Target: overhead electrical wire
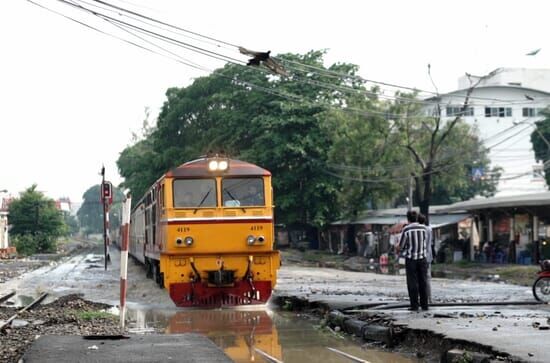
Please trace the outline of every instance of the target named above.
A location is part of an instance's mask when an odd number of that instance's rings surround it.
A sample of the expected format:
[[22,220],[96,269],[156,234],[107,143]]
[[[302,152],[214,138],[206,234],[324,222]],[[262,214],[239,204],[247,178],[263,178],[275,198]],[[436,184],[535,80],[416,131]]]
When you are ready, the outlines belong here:
[[[237,49],[238,45],[219,39],[209,36],[165,22],[143,14],[102,0],[91,0],[97,3],[109,7],[117,11],[125,12],[126,14],[119,13],[119,15],[123,15],[132,14],[134,21],[136,16],[149,21],[157,23],[182,32],[203,38],[208,40],[209,44],[219,46],[219,44]],[[300,65],[327,74],[341,78],[348,79],[352,78],[366,83],[367,82],[388,86],[396,88],[406,89],[410,91],[420,91],[434,95],[438,95],[438,92],[428,91],[423,91],[415,88],[367,79],[354,75],[345,74],[298,62],[285,59],[281,59],[274,57],[282,62]],[[497,101],[502,103],[519,102],[523,104],[529,103],[524,100],[506,100],[491,98],[473,96],[469,96],[471,100],[477,99],[484,100]],[[426,102],[426,104],[434,104],[434,102],[418,100],[415,102]],[[80,0],[82,2],[89,4],[91,3]],[[358,91],[355,89],[349,88],[356,92]],[[202,41],[196,38],[191,38],[200,41]],[[218,45],[214,44],[212,42],[218,43]],[[390,98],[391,96],[384,96]]]
[[[204,71],[212,71],[207,68],[186,60],[179,55],[141,37],[123,27],[130,27],[134,31],[151,36],[159,40],[166,41],[192,51],[223,61],[242,65],[244,62],[234,58],[215,52],[148,30],[87,8],[66,0],[56,0],[90,13],[110,23],[120,29],[127,32],[143,41],[168,53],[177,58],[175,60],[185,65]],[[106,35],[108,35],[158,55],[166,56],[134,42],[128,40],[106,32],[102,30],[41,5],[33,1],[27,0],[30,2],[45,9]],[[236,45],[213,38],[165,23],[129,10],[118,7],[103,1],[93,0],[94,1],[109,6],[113,6],[116,8],[161,24],[227,45],[233,47],[237,47]],[[293,94],[283,93],[231,77],[227,77],[233,81],[268,93],[296,101],[305,102],[304,98]],[[318,86],[327,88],[334,91],[347,91],[359,93],[366,91],[362,89],[360,90],[354,88],[320,82],[308,79],[308,82],[312,82]],[[403,119],[403,115],[393,115],[388,112],[376,112],[351,108],[347,107],[338,109],[358,111],[363,114],[371,114],[375,113],[389,117],[395,116]],[[348,74],[344,74],[318,68],[326,73],[336,75],[336,74],[341,78],[352,78],[356,77]],[[525,130],[524,128],[521,131],[496,144],[492,145],[490,148],[497,146]],[[390,97],[394,100],[403,99],[410,103],[411,99],[402,97]],[[379,82],[381,84],[394,87],[399,87],[388,83]],[[326,105],[320,105],[316,102],[306,101],[317,106],[328,106]],[[294,62],[305,67],[311,67],[310,65]],[[362,81],[376,83],[375,81],[362,79]],[[375,92],[369,93],[380,97],[381,95]],[[80,0],[81,2],[89,4],[91,3]],[[328,105],[332,108],[335,105]],[[412,115],[405,115],[406,118]],[[416,117],[426,117],[425,115]],[[406,89],[408,87],[400,87]]]

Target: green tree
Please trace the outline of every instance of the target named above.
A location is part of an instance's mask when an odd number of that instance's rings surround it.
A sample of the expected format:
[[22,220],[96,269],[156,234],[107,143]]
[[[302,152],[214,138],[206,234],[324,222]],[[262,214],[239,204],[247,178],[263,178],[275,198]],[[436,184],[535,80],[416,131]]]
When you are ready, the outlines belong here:
[[79,224],[77,218],[73,215],[70,214],[70,212],[63,212],[63,217],[64,223],[66,227],[66,234],[69,235],[73,235],[79,232]]
[[[236,65],[227,65],[208,76],[196,79],[190,86],[182,88],[171,88],[166,92],[167,99],[160,112],[156,126],[150,134],[124,150],[117,162],[120,173],[125,179],[124,185],[130,188],[134,196],[140,196],[161,174],[185,161],[193,159],[210,151],[220,152],[258,164],[270,170],[274,174],[275,202],[279,222],[290,224],[296,223],[322,226],[337,215],[336,198],[340,181],[332,176],[322,173],[319,167],[326,162],[331,144],[331,134],[323,124],[327,104],[345,104],[346,95],[320,86],[319,81],[339,86],[349,83],[349,76],[330,77],[316,71],[301,77],[299,82],[292,78],[283,78]],[[323,68],[323,51],[313,51],[303,55],[285,54],[282,58]],[[337,64],[328,68],[352,76],[357,68],[351,65]]]
[[541,112],[543,119],[535,123],[535,129],[531,135],[531,140],[537,161],[542,161],[544,166],[546,184],[550,187],[550,172],[546,172],[548,163],[550,159],[550,108],[546,108],[545,110]]
[[[77,212],[77,216],[80,227],[86,235],[94,233],[103,233],[103,206],[100,199],[100,184],[89,187],[83,195],[83,203]],[[120,216],[121,203],[124,198],[123,194],[119,188],[113,188],[114,197],[113,198],[113,204],[110,208],[110,215],[113,216],[117,215]],[[120,223],[119,218],[111,218],[110,223],[112,228],[116,228]]]
[[64,232],[66,227],[63,221],[62,213],[57,209],[53,200],[46,197],[40,192],[36,190],[36,184],[21,193],[20,197],[14,200],[9,206],[10,222],[12,226],[10,233],[14,236],[17,249],[28,254],[36,252],[46,253],[47,252],[55,252],[56,248],[56,241]]
[[[473,132],[463,121],[461,114],[467,110],[472,92],[483,81],[493,76],[496,70],[471,82],[470,87],[466,90],[464,102],[461,108],[461,113],[450,120],[445,120],[442,116],[439,94],[432,99],[435,105],[432,116],[427,116],[424,104],[417,99],[415,94],[398,94],[398,98],[392,104],[390,110],[395,127],[393,144],[407,152],[408,158],[407,169],[414,179],[414,199],[420,208],[420,212],[428,216],[429,207],[433,200],[434,186],[435,182],[438,178],[444,182],[463,183],[469,172],[464,168],[468,165],[480,164],[486,161],[486,155],[479,155],[482,151],[479,147],[469,150],[463,146],[472,137],[477,145],[481,145]],[[486,188],[494,190],[494,183],[498,177],[498,173],[496,178],[492,178],[488,182],[481,185],[481,189]],[[452,196],[452,189],[450,185],[443,184],[439,185],[447,190],[448,194]]]
[[402,192],[402,182],[391,180],[401,166],[400,150],[393,147],[390,142],[390,125],[388,121],[383,115],[383,105],[377,97],[378,89],[372,88],[370,97],[358,96],[348,99],[348,105],[354,109],[360,109],[366,112],[360,113],[335,109],[328,111],[323,125],[329,130],[332,143],[325,172],[341,179],[341,185],[338,195],[338,203],[341,207],[342,216],[351,219],[357,217],[359,213],[368,209],[380,207],[392,202],[398,194]]

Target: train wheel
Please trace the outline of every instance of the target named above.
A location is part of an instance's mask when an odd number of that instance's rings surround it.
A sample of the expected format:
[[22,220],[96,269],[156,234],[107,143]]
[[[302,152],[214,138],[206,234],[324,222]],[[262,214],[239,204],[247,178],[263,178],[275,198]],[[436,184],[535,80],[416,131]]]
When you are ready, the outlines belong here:
[[157,262],[157,261],[152,260],[154,261],[151,261],[152,271],[152,277],[154,281],[158,284],[159,282],[159,266]]
[[164,288],[164,274],[160,272],[160,262],[155,260],[154,259],[151,263],[153,267],[153,275],[154,281],[160,286],[158,287]]
[[164,281],[164,273],[161,272],[160,275],[160,279],[159,277],[160,283],[159,281],[159,286],[164,289],[165,288]]
[[148,257],[145,258],[145,259],[146,277],[151,279],[152,278],[153,278],[152,264]]
[[543,276],[538,278],[533,285],[533,293],[535,298],[539,301],[546,302],[550,302],[550,277]]

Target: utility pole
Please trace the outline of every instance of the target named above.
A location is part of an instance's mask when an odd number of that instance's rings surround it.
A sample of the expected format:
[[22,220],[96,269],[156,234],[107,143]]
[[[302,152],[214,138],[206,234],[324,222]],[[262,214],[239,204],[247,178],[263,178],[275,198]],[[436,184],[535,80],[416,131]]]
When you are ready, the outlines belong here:
[[413,200],[413,184],[414,178],[412,174],[411,174],[409,178],[408,189],[408,196],[407,201],[408,203],[407,210],[410,211],[412,210],[413,203],[412,198]]

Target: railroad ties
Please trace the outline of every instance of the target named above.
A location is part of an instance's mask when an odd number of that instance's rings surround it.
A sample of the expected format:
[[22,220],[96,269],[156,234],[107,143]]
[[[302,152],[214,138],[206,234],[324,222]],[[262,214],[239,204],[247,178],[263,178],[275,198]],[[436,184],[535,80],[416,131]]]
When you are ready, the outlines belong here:
[[[37,298],[29,304],[19,310],[13,315],[5,321],[2,322],[0,326],[0,331],[3,331],[6,327],[10,326],[13,320],[15,320],[20,313],[30,310],[41,303],[48,295],[48,293],[44,292]],[[16,291],[13,291],[8,294],[4,296],[0,297],[0,303],[4,302],[5,301],[15,295]]]

